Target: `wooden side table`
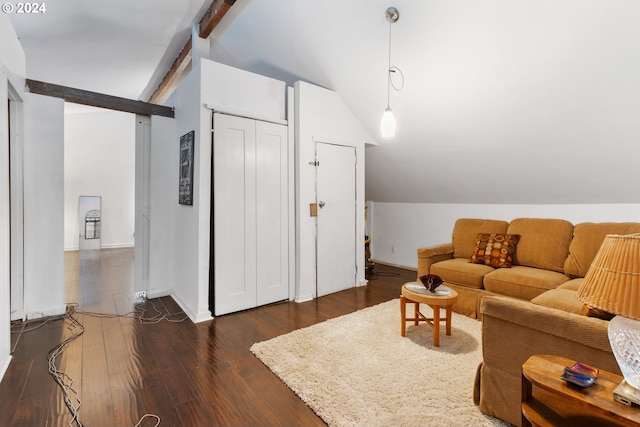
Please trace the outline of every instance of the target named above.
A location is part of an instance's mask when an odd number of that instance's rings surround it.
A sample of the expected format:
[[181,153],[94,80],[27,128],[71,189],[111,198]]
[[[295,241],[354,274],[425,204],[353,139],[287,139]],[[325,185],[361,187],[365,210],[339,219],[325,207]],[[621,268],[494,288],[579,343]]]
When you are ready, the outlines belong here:
[[613,400],[613,391],[623,379],[620,375],[601,370],[597,380],[591,387],[583,388],[570,384],[561,378],[565,367],[572,365],[577,362],[560,356],[544,355],[533,355],[522,366],[522,427],[542,426],[640,426],[640,408],[627,406]]
[[[451,335],[452,306],[458,300],[458,295],[456,291],[445,286],[440,286],[434,294],[426,290],[422,285],[415,282],[404,283],[401,292],[400,301],[401,323],[401,336],[405,337],[406,331],[406,321],[413,321],[415,325],[422,321],[431,325],[433,329],[434,342],[434,346],[439,347],[440,327],[440,308],[445,308],[445,313],[446,334]],[[428,318],[419,311],[419,306],[420,302],[429,305],[432,309],[434,317]],[[415,310],[415,317],[409,318],[406,317],[406,305],[413,302]],[[442,291],[437,293],[438,289]],[[423,288],[424,291],[418,289]],[[416,284],[416,287],[412,289]]]

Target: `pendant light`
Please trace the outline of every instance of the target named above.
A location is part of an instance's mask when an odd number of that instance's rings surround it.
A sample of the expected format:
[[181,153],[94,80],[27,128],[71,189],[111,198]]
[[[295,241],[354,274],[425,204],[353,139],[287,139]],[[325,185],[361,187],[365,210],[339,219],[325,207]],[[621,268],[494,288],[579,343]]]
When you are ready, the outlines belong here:
[[[396,126],[395,118],[391,109],[390,108],[390,89],[393,84],[391,78],[392,73],[400,70],[391,66],[391,24],[396,22],[399,17],[399,11],[394,7],[388,7],[385,14],[387,20],[389,23],[389,46],[388,59],[387,82],[387,106],[381,120],[380,128],[382,137],[385,138],[391,138],[395,136]],[[393,88],[398,90],[394,85]]]

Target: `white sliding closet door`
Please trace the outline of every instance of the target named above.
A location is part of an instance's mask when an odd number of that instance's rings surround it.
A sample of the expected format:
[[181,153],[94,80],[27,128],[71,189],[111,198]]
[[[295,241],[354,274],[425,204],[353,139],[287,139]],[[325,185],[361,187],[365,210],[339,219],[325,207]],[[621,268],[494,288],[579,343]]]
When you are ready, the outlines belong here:
[[214,266],[214,315],[220,315],[274,302],[288,298],[288,245],[287,150],[287,134],[285,126],[216,113],[214,117],[213,168],[213,188]]
[[289,295],[288,276],[288,209],[287,176],[287,131],[286,126],[257,121],[256,126],[256,239],[257,306],[263,305],[287,299]]

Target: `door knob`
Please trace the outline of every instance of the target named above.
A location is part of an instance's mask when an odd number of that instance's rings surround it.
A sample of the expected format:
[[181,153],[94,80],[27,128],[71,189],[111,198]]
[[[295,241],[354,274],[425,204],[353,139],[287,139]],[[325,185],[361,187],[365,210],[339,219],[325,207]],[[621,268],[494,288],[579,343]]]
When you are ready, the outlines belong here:
[[320,208],[323,208],[325,206],[325,202],[321,201],[318,203],[318,204]]

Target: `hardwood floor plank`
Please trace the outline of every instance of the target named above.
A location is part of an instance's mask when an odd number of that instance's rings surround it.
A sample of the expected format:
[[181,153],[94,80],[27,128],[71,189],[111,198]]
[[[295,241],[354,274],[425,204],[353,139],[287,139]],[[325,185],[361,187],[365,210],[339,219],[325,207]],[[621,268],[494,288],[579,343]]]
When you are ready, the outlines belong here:
[[[105,346],[108,371],[110,376],[124,372],[129,372],[134,370],[132,364],[132,359],[128,346],[124,345],[111,346],[107,345]],[[101,321],[105,343],[117,342],[118,343],[125,343],[125,338],[121,323],[119,318],[102,318]]]
[[102,342],[97,344],[83,346],[83,354],[82,391],[82,405],[80,409],[81,420],[83,424],[99,427],[103,427],[116,426],[113,413],[113,402],[109,383],[109,379],[105,348],[105,343]]

